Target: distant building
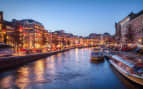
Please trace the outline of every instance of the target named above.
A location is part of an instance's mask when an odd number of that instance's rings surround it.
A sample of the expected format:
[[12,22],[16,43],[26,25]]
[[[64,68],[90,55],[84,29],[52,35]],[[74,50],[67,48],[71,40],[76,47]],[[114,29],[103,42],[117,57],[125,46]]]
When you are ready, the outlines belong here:
[[89,41],[93,42],[90,44],[98,44],[96,45],[100,44],[109,43],[113,41],[113,36],[106,32],[107,33],[102,34],[98,34],[94,33],[88,34],[90,35],[86,38],[92,39]]

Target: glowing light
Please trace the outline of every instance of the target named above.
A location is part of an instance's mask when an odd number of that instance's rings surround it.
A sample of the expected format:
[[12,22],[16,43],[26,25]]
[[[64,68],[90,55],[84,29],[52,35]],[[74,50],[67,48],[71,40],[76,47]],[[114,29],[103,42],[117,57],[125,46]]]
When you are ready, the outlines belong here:
[[21,25],[19,28],[20,33],[21,31],[22,33],[23,28]]

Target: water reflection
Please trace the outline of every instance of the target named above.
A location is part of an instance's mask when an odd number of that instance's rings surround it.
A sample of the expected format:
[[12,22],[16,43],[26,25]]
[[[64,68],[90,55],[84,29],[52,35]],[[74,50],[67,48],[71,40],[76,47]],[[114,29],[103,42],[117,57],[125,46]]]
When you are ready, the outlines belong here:
[[1,80],[0,81],[0,89],[11,89],[12,84],[11,80],[12,82],[12,76],[10,75],[8,76],[7,76]]
[[47,58],[46,61],[46,73],[48,73],[49,74],[51,79],[54,79],[55,71],[55,61],[54,56],[51,56]]
[[90,59],[91,49],[87,48],[83,49],[75,49],[55,55],[42,59],[41,59],[29,64],[22,67],[9,72],[8,74],[4,73],[0,74],[0,89],[108,89],[106,88],[115,89],[142,89],[142,88],[135,84],[130,82],[125,78],[123,77],[112,68],[109,63],[105,60],[102,62],[95,62],[97,63],[90,62]]
[[34,78],[34,82],[45,82],[45,80],[44,76],[45,78],[44,73],[45,71],[44,60],[39,60],[35,62],[34,65],[34,76],[35,74]]
[[17,86],[21,89],[28,89],[28,84],[29,86],[31,82],[30,77],[30,72],[29,67],[21,67],[17,72],[16,77],[15,75],[16,79],[16,82],[15,80],[16,86]]
[[122,83],[129,89],[142,89],[142,86],[141,86],[137,84],[136,84],[128,79],[122,75],[111,65],[110,66],[111,68],[113,72],[114,72],[117,77],[118,79],[119,77],[119,81],[120,79]]

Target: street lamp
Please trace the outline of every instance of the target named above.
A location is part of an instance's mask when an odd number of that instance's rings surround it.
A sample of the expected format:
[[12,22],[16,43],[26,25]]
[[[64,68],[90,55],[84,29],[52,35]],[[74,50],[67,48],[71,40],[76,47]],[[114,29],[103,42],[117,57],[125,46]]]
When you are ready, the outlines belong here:
[[142,41],[141,37],[139,40],[138,38],[138,42],[141,43]]
[[138,46],[141,47],[142,45],[141,46],[142,40],[140,37],[138,40]]

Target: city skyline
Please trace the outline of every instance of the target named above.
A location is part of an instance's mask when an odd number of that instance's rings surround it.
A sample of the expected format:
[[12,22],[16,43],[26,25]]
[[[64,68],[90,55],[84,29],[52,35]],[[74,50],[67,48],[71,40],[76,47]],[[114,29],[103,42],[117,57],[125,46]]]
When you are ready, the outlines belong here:
[[121,0],[107,0],[109,1],[101,0],[68,0],[70,1],[62,0],[61,1],[55,0],[33,0],[29,1],[21,0],[13,0],[12,2],[9,0],[1,0],[0,6],[0,10],[4,12],[4,19],[10,21],[13,19],[21,20],[22,19],[32,19],[37,21],[43,24],[48,31],[65,30],[65,32],[70,33],[77,35],[87,36],[91,33],[101,33],[108,32],[112,34],[116,33],[115,32],[115,22],[119,21],[125,17],[132,12],[137,13],[141,10],[143,9],[142,5],[143,1],[141,0],[125,0],[127,1]]

